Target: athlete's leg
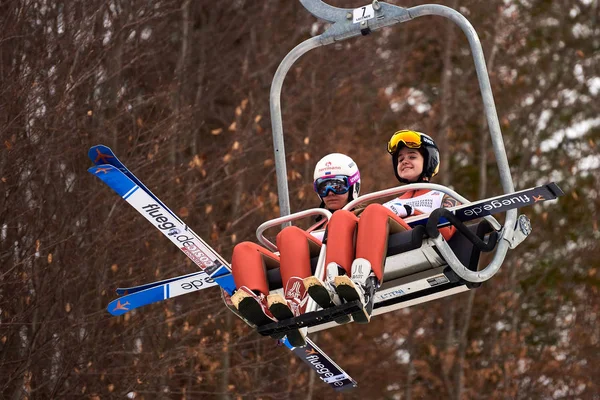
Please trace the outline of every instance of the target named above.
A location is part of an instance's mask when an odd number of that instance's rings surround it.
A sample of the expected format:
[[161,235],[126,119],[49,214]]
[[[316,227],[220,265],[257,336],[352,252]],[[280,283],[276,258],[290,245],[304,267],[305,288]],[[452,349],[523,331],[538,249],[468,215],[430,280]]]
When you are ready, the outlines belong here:
[[312,275],[311,268],[310,259],[319,255],[321,245],[320,241],[309,233],[295,226],[291,226],[283,229],[277,236],[276,243],[280,253],[280,268],[283,285],[292,277],[304,278],[308,276]]
[[351,313],[354,321],[360,323],[368,323],[374,306],[374,295],[383,278],[383,271],[389,234],[406,230],[408,225],[388,209],[378,204],[371,204],[364,210],[358,223],[358,229],[356,245],[356,259],[352,262],[351,278],[340,276],[335,279],[336,287],[340,297],[349,302],[358,300],[362,306],[362,310]]
[[[311,276],[304,279],[304,285],[312,299],[323,308],[329,308],[341,303],[335,288],[335,280],[340,274],[349,276],[351,271],[351,267],[355,252],[354,248],[355,236],[357,228],[358,218],[354,213],[344,210],[338,210],[333,215],[328,223],[326,236],[327,240],[324,276]],[[339,323],[345,323],[349,321],[349,317],[343,317],[336,320]]]
[[356,248],[356,259],[366,259],[370,264],[372,270],[380,284],[382,281],[385,261],[387,250],[389,235],[411,229],[409,225],[387,208],[379,204],[370,204],[361,215],[360,221],[358,223],[358,228]]
[[321,247],[321,242],[307,232],[297,227],[291,226],[283,229],[277,236],[276,242],[280,253],[281,266],[280,269],[284,292],[284,296],[277,294],[271,294],[268,298],[268,303],[270,311],[279,319],[286,319],[292,316],[297,316],[305,312],[308,299],[307,293],[302,280],[312,274],[310,261],[312,257],[318,257]]
[[351,266],[355,256],[354,244],[358,221],[358,217],[352,212],[345,210],[339,210],[334,213],[329,222],[327,228],[327,248],[325,265],[327,266],[333,262],[344,269],[347,275],[351,275]]
[[270,323],[274,320],[273,316],[269,310],[266,296],[269,291],[266,272],[267,268],[276,268],[279,264],[279,259],[276,255],[264,248],[256,244],[249,242],[244,242],[237,245],[234,249],[232,259],[232,272],[237,289],[231,298],[233,304],[245,319],[258,326]]
[[280,263],[279,257],[268,250],[252,242],[242,242],[234,247],[231,264],[234,281],[237,287],[245,286],[254,291],[267,295],[269,291],[266,270],[278,267]]

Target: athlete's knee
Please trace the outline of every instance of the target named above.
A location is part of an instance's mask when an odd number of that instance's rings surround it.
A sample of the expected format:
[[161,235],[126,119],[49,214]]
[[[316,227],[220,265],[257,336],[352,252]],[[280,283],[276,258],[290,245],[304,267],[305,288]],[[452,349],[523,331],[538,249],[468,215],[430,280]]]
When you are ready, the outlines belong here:
[[293,240],[291,241],[299,240],[303,238],[306,238],[306,232],[299,228],[294,226],[290,226],[285,228],[277,235],[277,241],[284,241]]
[[361,215],[361,219],[367,216],[375,215],[386,214],[386,208],[380,204],[369,204],[362,213]]
[[356,215],[352,212],[347,210],[339,210],[334,213],[330,219],[330,223],[331,221],[340,220],[348,220],[348,219],[352,220],[356,219]]
[[233,250],[232,259],[238,258],[241,257],[245,257],[255,252],[256,252],[256,244],[255,244],[251,242],[241,242],[235,246]]
[[329,232],[340,229],[345,229],[355,226],[358,221],[357,216],[353,213],[346,210],[339,210],[334,213],[329,222],[328,227]]
[[244,265],[248,264],[249,261],[253,260],[257,257],[258,253],[257,244],[250,242],[241,242],[234,247],[232,256],[232,260],[231,267],[232,265],[232,270],[236,270],[240,268]]

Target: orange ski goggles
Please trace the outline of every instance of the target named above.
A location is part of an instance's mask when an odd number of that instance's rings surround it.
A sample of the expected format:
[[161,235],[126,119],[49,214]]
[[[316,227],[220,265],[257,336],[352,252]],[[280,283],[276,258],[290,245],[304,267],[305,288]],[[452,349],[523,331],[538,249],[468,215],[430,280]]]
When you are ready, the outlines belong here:
[[402,142],[406,147],[414,149],[421,148],[422,144],[422,135],[417,132],[409,130],[402,130],[393,134],[391,138],[388,143],[388,152],[393,155],[397,151],[398,145]]

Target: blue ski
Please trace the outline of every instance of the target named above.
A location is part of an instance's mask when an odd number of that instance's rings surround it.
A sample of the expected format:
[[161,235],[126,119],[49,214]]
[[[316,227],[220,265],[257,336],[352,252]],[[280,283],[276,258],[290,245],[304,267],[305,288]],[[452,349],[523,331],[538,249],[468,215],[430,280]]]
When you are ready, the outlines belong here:
[[117,288],[115,292],[119,295],[125,295],[135,293],[147,289],[158,286],[164,285],[170,283],[174,281],[181,280],[189,277],[199,275],[204,273],[200,271],[176,277],[170,278],[163,280],[145,284],[126,288]]
[[140,307],[171,298],[201,290],[210,287],[216,286],[218,284],[212,280],[203,271],[199,273],[184,277],[151,287],[133,292],[112,301],[108,305],[107,310],[113,315],[118,316]]
[[[88,152],[88,156],[95,165],[110,165],[116,168],[126,177],[145,192],[149,196],[154,199],[156,208],[169,213],[178,225],[189,234],[193,236],[193,242],[200,243],[200,249],[205,248],[213,255],[219,265],[224,267],[222,271],[217,271],[209,272],[211,278],[223,280],[223,285],[230,295],[235,288],[232,277],[230,274],[230,268],[227,262],[194,232],[173,212],[156,196],[119,160],[109,147],[102,145],[91,146]],[[186,254],[203,270],[205,269],[187,253]],[[187,252],[179,246],[182,251]],[[112,185],[113,190],[117,191]],[[142,213],[138,208],[138,212]],[[91,171],[91,167],[88,171]]]
[[230,294],[234,291],[235,287],[229,266],[222,258],[177,217],[152,195],[150,195],[148,189],[142,189],[120,170],[112,165],[107,164],[92,167],[87,170],[98,177],[131,205],[169,239],[197,265],[213,279]]
[[106,164],[111,165],[118,169],[138,186],[151,196],[154,200],[177,220],[182,224],[184,224],[177,215],[173,212],[157,197],[121,162],[110,148],[104,145],[96,145],[91,147],[88,152],[88,156],[95,165],[104,165]]

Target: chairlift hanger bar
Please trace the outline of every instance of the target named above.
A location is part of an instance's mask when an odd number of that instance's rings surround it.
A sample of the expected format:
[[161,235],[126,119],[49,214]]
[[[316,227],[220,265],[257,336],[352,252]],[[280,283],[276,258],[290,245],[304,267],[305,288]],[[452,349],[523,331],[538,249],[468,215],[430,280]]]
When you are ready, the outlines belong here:
[[[314,15],[332,23],[326,31],[299,44],[287,54],[279,66],[273,79],[270,94],[270,104],[280,213],[282,217],[290,214],[290,207],[284,144],[281,108],[281,94],[284,78],[294,62],[311,49],[353,37],[367,34],[376,29],[411,20],[418,17],[429,15],[442,16],[456,23],[467,37],[473,57],[485,113],[504,194],[514,193],[514,188],[491,87],[481,44],[475,30],[466,18],[456,10],[442,5],[430,4],[406,8],[392,5],[374,0],[370,5],[356,9],[345,9],[333,7],[320,0],[300,0],[302,5]],[[494,257],[488,265],[478,273],[477,281],[488,279],[498,271],[504,260],[514,237],[517,218],[517,209],[507,210],[505,222]],[[441,236],[435,239],[436,246],[454,271],[467,269],[452,255],[452,251]]]
[[[498,166],[502,187],[505,194],[515,192],[506,154],[481,44],[475,30],[466,18],[456,10],[445,6],[433,4],[404,8],[375,0],[370,5],[356,9],[349,9],[333,7],[320,0],[300,0],[301,4],[312,14],[318,18],[331,22],[332,26],[320,35],[306,40],[291,50],[278,67],[273,80],[270,95],[270,108],[271,114],[280,211],[281,216],[290,215],[290,208],[283,134],[283,129],[280,98],[283,82],[287,73],[295,61],[311,49],[370,32],[383,27],[407,21],[426,15],[436,15],[450,19],[460,27],[467,37],[471,48],[483,101],[485,113]],[[509,211],[507,215],[505,237],[512,237],[513,231],[512,227],[516,221],[517,211]],[[354,17],[354,11],[369,7],[373,10],[372,18],[360,20]]]
[[347,9],[334,7],[327,4],[320,0],[300,0],[303,6],[312,14],[318,18],[325,20],[333,24],[329,29],[320,36],[321,40],[326,44],[335,41],[339,41],[351,37],[361,35],[366,35],[374,30],[400,22],[408,21],[413,18],[408,11],[408,9],[375,0],[371,4],[354,9]]

